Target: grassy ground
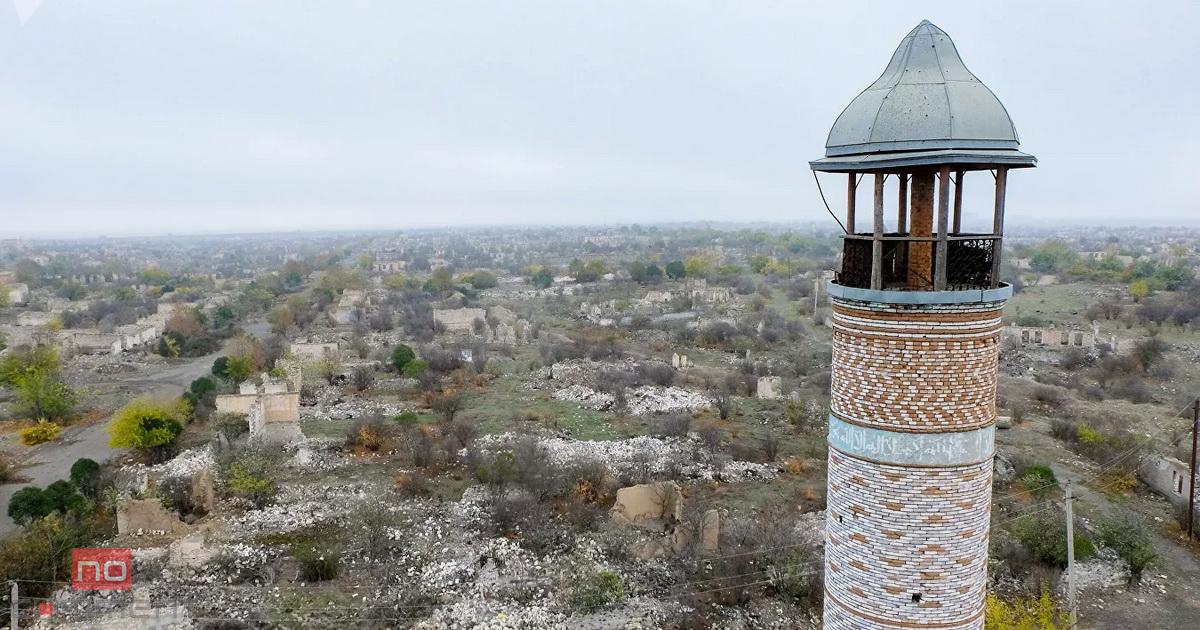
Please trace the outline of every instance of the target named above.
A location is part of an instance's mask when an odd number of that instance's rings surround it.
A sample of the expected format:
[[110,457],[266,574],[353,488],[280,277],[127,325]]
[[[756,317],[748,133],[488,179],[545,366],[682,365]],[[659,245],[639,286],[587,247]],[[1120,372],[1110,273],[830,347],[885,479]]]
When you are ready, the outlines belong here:
[[1038,287],[1027,287],[1016,293],[1005,307],[1005,321],[1015,323],[1023,318],[1035,318],[1043,320],[1046,324],[1054,323],[1061,326],[1090,324],[1084,316],[1085,310],[1099,299],[1098,293],[1106,287],[1085,283],[1075,283]]
[[505,374],[491,381],[484,390],[468,394],[465,408],[459,413],[459,417],[477,423],[481,433],[499,433],[507,431],[528,431],[532,425],[561,430],[578,439],[591,440],[615,439],[643,433],[638,425],[606,412],[583,409],[573,403],[552,399],[550,390],[529,390],[523,386],[528,376],[517,374]]

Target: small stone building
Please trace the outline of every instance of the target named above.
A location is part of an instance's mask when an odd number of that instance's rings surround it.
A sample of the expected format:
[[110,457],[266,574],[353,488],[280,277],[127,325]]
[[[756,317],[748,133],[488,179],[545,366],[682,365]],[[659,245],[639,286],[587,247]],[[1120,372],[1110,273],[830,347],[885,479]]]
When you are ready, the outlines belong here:
[[300,392],[291,388],[291,379],[273,379],[264,373],[261,377],[262,385],[247,381],[241,384],[238,393],[217,396],[215,406],[216,412],[243,415],[247,417],[251,442],[274,444],[284,444],[299,441],[304,437],[299,426]]

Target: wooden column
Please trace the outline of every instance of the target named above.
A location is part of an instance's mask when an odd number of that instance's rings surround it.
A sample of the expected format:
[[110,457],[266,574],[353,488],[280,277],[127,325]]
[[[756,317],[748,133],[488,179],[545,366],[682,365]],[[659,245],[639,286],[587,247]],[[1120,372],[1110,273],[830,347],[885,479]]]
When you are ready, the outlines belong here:
[[947,282],[948,223],[950,208],[949,188],[950,184],[950,172],[948,167],[943,167],[939,173],[938,208],[938,237],[936,245],[934,280],[934,290],[945,290]]
[[[934,176],[931,172],[913,173],[911,177],[910,220],[909,233],[911,237],[932,237]],[[917,290],[928,290],[932,288],[932,243],[928,241],[919,242],[911,241],[908,245],[908,260],[907,265],[908,287]]]
[[994,214],[992,253],[991,286],[994,288],[999,286],[999,280],[1002,249],[1002,242],[1007,175],[1007,168],[999,167],[996,174],[996,180]]
[[901,234],[905,233],[907,229],[908,195],[908,185],[909,177],[906,173],[897,175],[899,185],[897,217],[897,232]]
[[846,229],[850,235],[856,234],[855,223],[856,187],[856,178],[855,173],[851,172],[848,176],[846,220]]
[[954,180],[954,208],[952,233],[957,234],[961,233],[962,201],[963,189],[964,171],[957,171]]
[[874,202],[873,225],[871,282],[871,288],[875,290],[882,289],[882,247],[884,200],[884,186],[887,175],[877,172],[874,176]]

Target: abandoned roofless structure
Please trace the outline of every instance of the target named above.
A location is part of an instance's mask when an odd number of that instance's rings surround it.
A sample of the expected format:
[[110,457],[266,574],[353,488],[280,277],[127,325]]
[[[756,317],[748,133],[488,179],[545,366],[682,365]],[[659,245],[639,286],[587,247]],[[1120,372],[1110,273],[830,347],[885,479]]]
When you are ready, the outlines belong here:
[[[829,442],[824,625],[828,629],[893,628],[982,629],[986,587],[1001,310],[1012,289],[999,281],[1005,193],[1009,169],[1035,166],[1035,157],[1018,151],[1017,133],[1002,103],[965,66],[948,34],[925,20],[904,38],[882,75],[846,107],[829,134],[825,157],[810,164],[815,171],[847,174],[847,204],[842,264],[829,290],[833,309],[833,359]],[[968,172],[983,185],[995,185],[993,230],[984,234],[962,233],[962,191]],[[856,205],[860,183],[873,182],[873,208],[868,231],[858,232]],[[889,213],[884,186],[890,177],[899,183],[894,211]]]

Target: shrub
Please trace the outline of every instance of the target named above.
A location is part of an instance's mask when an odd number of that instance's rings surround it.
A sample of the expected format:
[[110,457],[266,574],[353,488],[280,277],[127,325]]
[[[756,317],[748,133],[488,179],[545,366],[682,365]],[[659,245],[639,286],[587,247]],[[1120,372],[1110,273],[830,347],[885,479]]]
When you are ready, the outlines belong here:
[[86,458],[80,458],[70,467],[70,480],[80,492],[85,496],[94,497],[98,493],[101,468],[99,464],[93,460]]
[[702,426],[698,429],[698,434],[708,451],[712,454],[716,454],[720,449],[721,444],[724,437],[724,432],[719,426],[710,423]]
[[1114,551],[1127,563],[1130,573],[1130,583],[1135,584],[1139,583],[1144,570],[1158,561],[1158,556],[1142,524],[1131,517],[1104,520],[1099,526],[1100,542]]
[[417,425],[420,421],[419,416],[414,410],[407,410],[402,412],[394,417],[394,421],[401,425],[408,426]]
[[759,445],[763,455],[767,462],[773,462],[777,459],[781,443],[779,436],[775,432],[771,431],[759,440]]
[[478,434],[478,427],[474,424],[468,421],[460,421],[453,422],[450,426],[449,432],[458,442],[461,447],[465,448],[470,446]]
[[193,514],[203,516],[205,512],[202,507],[195,504],[193,500],[192,485],[193,479],[188,475],[167,477],[159,481],[155,489],[164,507],[174,510],[182,516]]
[[435,398],[430,405],[431,409],[440,414],[444,420],[448,423],[453,421],[455,416],[463,407],[465,402],[462,396],[456,392],[450,391]]
[[403,375],[408,378],[418,378],[429,370],[429,366],[426,361],[418,359],[413,359],[405,364],[405,367],[401,370]]
[[192,381],[189,387],[189,391],[197,397],[202,398],[216,389],[216,383],[210,378],[206,377],[202,377]]
[[317,582],[335,579],[339,572],[339,562],[336,551],[332,548],[297,545],[292,551],[298,565],[300,579],[305,582]]
[[45,443],[57,439],[61,432],[62,427],[56,423],[48,421],[44,419],[40,419],[37,423],[29,427],[20,430],[20,438],[22,443],[29,446]]
[[1078,440],[1079,435],[1076,423],[1068,420],[1055,419],[1051,421],[1050,432],[1051,436],[1063,442],[1072,443]]
[[0,361],[0,385],[13,389],[17,398],[13,408],[18,415],[31,418],[56,420],[70,416],[76,404],[76,395],[60,378],[58,352],[47,346],[38,346],[26,352],[11,352]]
[[650,420],[649,432],[651,436],[659,438],[680,437],[686,437],[690,428],[691,418],[687,413],[678,413],[655,417]]
[[275,478],[277,471],[277,462],[265,453],[251,451],[242,454],[222,466],[222,478],[227,491],[234,496],[250,501],[256,507],[264,507],[272,501],[277,493],[277,486]]
[[671,386],[675,377],[675,371],[672,367],[665,364],[653,363],[646,363],[638,365],[637,370],[638,376],[643,380],[661,386]]
[[9,578],[27,580],[21,587],[23,595],[35,597],[47,597],[59,586],[52,581],[67,579],[71,572],[70,561],[71,549],[97,546],[99,542],[115,535],[115,523],[108,512],[97,511],[89,514],[51,514],[28,525],[26,529],[7,535],[0,544],[0,574]]
[[375,378],[374,371],[371,367],[365,365],[361,365],[355,367],[351,375],[351,383],[355,390],[359,392],[363,392],[369,389],[374,383]]
[[1034,598],[1019,597],[1008,602],[990,593],[986,596],[985,611],[985,630],[1066,630],[1070,627],[1068,615],[1051,596],[1049,590],[1043,587],[1040,597]]
[[392,450],[396,428],[387,424],[380,418],[372,418],[356,422],[347,434],[346,446],[356,452],[362,452],[377,453],[381,451]]
[[210,418],[210,425],[212,430],[217,433],[223,433],[227,440],[233,440],[249,432],[248,418],[245,414],[224,413],[216,414]]
[[604,607],[621,602],[626,598],[626,590],[624,584],[618,575],[610,571],[602,571],[584,579],[572,592],[569,599],[571,607],[581,612],[588,613],[594,612]]
[[1099,444],[1104,440],[1104,436],[1100,432],[1089,425],[1085,424],[1078,424],[1076,427],[1076,437],[1078,442],[1084,445],[1094,445]]
[[[1058,514],[1051,512],[1030,515],[1018,520],[1012,529],[1015,536],[1037,561],[1048,566],[1065,569],[1067,562],[1066,528],[1062,518]],[[1096,554],[1094,546],[1088,538],[1080,534],[1082,528],[1076,524],[1074,544],[1075,560],[1080,561],[1088,559]]]
[[717,390],[712,393],[713,403],[718,411],[719,417],[723,420],[728,419],[733,411],[734,401],[732,394],[726,390]]
[[1029,398],[1034,402],[1043,405],[1044,407],[1057,409],[1065,403],[1066,398],[1062,391],[1055,387],[1047,385],[1038,385],[1030,393]]
[[110,438],[109,445],[115,448],[133,448],[160,461],[169,455],[176,439],[183,429],[176,409],[142,399],[138,399],[131,402],[118,412],[109,428]]
[[0,484],[7,483],[12,481],[16,478],[15,468],[7,456],[0,452]]
[[1041,465],[1033,465],[1025,468],[1020,473],[1016,481],[1037,499],[1044,499],[1053,495],[1058,489],[1056,477],[1051,468]]
[[401,497],[410,498],[426,496],[432,493],[432,487],[429,478],[422,473],[418,471],[411,472],[407,471],[399,471],[394,478],[394,484],[397,492]]

